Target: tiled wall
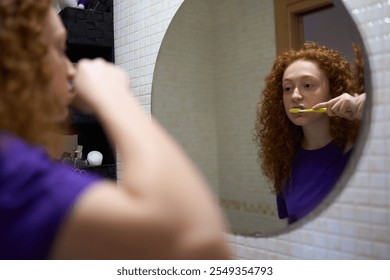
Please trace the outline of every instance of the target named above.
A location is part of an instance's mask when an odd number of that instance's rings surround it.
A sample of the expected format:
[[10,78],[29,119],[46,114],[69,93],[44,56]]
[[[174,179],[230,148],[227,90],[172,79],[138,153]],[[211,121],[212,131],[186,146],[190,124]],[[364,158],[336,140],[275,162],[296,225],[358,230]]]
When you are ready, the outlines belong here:
[[[359,158],[356,166],[351,166],[348,170],[354,172],[343,177],[347,183],[344,189],[329,207],[325,207],[320,214],[297,228],[286,233],[274,237],[264,238],[245,237],[237,235],[228,235],[236,258],[247,259],[357,259],[363,258],[390,259],[390,174],[390,95],[387,90],[390,84],[390,10],[390,1],[378,0],[343,0],[360,30],[368,52],[372,76],[372,91],[367,93],[372,95],[371,122],[365,133],[366,143],[357,146]],[[184,0],[143,0],[136,1],[114,0],[116,62],[127,71],[132,82],[133,92],[147,112],[151,112],[151,97],[153,74],[158,52],[165,33],[172,18]]]

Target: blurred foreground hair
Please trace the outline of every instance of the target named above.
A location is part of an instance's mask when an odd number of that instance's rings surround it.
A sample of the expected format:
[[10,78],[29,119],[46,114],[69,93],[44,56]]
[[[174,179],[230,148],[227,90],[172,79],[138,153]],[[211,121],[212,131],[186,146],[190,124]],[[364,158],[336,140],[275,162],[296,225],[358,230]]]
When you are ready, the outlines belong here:
[[0,130],[19,136],[31,143],[47,147],[49,152],[52,156],[58,147],[58,141],[61,137],[54,132],[57,126],[51,118],[60,106],[55,94],[49,92],[48,87],[51,77],[51,72],[45,60],[48,48],[47,43],[42,35],[49,10],[52,6],[52,0],[1,0],[0,6]]

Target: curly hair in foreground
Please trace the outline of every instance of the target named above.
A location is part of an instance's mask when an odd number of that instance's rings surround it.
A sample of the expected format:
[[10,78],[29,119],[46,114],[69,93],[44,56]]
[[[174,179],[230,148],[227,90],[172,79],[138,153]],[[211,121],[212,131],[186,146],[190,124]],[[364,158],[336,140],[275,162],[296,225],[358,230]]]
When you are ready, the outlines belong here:
[[50,120],[59,105],[54,94],[49,93],[48,86],[51,76],[50,72],[55,69],[49,69],[45,62],[48,47],[42,36],[46,19],[52,4],[52,0],[5,0],[0,2],[0,83],[1,87],[0,94],[0,130],[9,132],[19,136],[32,143],[48,147],[54,149],[53,143],[57,143],[53,137],[54,122]]
[[[361,63],[355,68],[336,51],[312,42],[306,42],[300,50],[288,50],[280,54],[276,59],[270,73],[266,78],[261,100],[257,103],[257,117],[254,134],[254,141],[259,146],[258,159],[261,163],[263,172],[273,183],[273,192],[277,194],[281,192],[283,187],[284,182],[288,179],[291,171],[291,164],[296,147],[301,142],[303,135],[302,128],[293,124],[288,118],[285,112],[283,101],[283,94],[282,81],[284,73],[287,67],[295,61],[300,60],[306,60],[316,63],[325,74],[329,81],[329,87],[331,98],[334,98],[344,93],[348,93],[352,94],[359,91],[364,90],[362,74],[362,54],[358,46],[354,45],[355,60]],[[354,143],[357,137],[359,126],[359,121],[350,121],[346,119],[338,117],[332,117],[330,120],[330,132],[337,146],[344,148],[347,143]]]

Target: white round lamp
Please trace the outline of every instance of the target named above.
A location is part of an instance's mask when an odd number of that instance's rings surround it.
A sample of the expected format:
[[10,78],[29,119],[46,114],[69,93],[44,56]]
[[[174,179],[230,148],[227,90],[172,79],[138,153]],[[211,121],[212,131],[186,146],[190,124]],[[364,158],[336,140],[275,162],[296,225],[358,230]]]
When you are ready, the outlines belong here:
[[103,156],[99,151],[92,151],[88,153],[87,158],[87,159],[89,166],[100,166],[102,164]]

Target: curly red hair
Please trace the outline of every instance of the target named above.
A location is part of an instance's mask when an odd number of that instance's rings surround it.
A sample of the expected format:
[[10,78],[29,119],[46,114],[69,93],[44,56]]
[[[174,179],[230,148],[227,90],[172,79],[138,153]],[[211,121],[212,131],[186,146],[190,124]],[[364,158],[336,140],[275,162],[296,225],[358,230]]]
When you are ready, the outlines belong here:
[[[254,136],[254,141],[259,147],[258,158],[262,165],[263,173],[273,182],[273,192],[278,193],[282,191],[283,184],[290,174],[291,170],[291,164],[296,147],[301,142],[303,135],[301,127],[294,125],[287,117],[283,103],[283,99],[282,78],[287,67],[296,60],[307,60],[316,63],[328,78],[331,98],[334,98],[344,93],[354,93],[365,88],[361,85],[362,80],[355,78],[362,75],[356,75],[356,70],[361,72],[362,68],[358,69],[354,69],[350,63],[342,57],[339,52],[313,42],[306,42],[300,50],[288,50],[280,54],[276,59],[270,73],[266,78],[261,100],[257,103],[257,117]],[[337,146],[344,148],[347,143],[354,143],[356,139],[359,127],[359,122],[333,116],[330,120],[330,132]],[[355,45],[355,56],[363,56],[358,51],[358,47]],[[362,57],[358,61],[363,62]]]
[[54,125],[50,118],[59,107],[59,103],[54,94],[49,93],[48,86],[51,76],[50,71],[45,60],[48,48],[43,32],[49,10],[52,4],[52,0],[7,0],[0,2],[0,83],[1,87],[0,96],[0,130],[9,132],[25,139],[31,143],[53,148],[53,143],[58,143],[53,138],[54,134],[50,132]]

